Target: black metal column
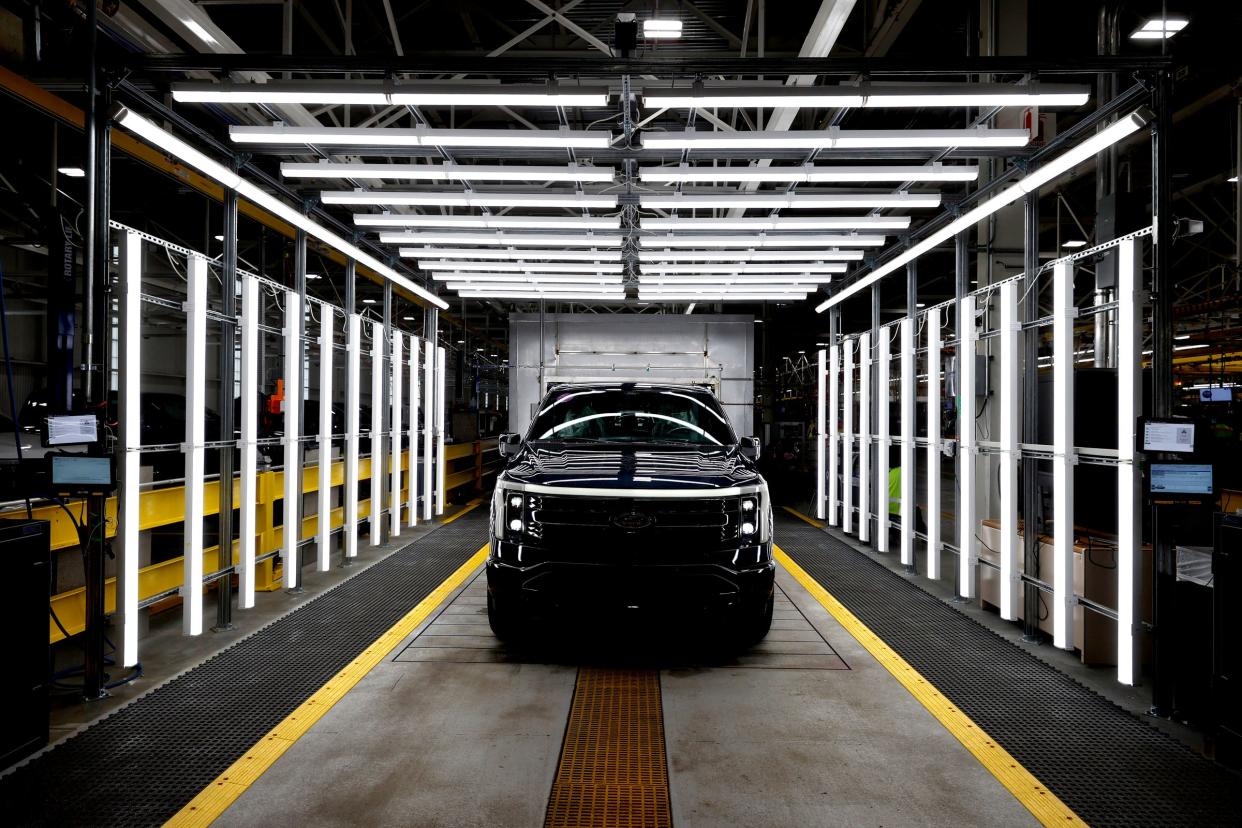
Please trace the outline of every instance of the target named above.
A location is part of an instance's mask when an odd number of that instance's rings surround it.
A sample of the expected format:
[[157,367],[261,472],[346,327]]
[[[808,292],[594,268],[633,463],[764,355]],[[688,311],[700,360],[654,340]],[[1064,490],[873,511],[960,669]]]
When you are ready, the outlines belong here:
[[[1038,281],[1039,221],[1038,193],[1032,193],[1024,196],[1024,266],[1023,289],[1026,298],[1021,309],[1023,324],[1031,323],[1040,318]],[[1038,443],[1039,380],[1038,365],[1039,329],[1033,327],[1022,330],[1023,359],[1022,364],[1022,443]],[[1043,527],[1035,526],[1035,517],[1039,512],[1037,461],[1028,457],[1021,457],[1022,516],[1024,521],[1023,544],[1024,571],[1034,577],[1039,576],[1039,550],[1038,539]],[[1024,611],[1023,616],[1024,637],[1031,640],[1038,638],[1039,590],[1034,584],[1023,582]]]
[[[218,406],[221,440],[232,441],[236,438],[234,418],[234,394],[236,345],[238,197],[234,189],[225,189],[224,197],[221,313],[223,317],[218,362]],[[236,446],[232,443],[220,450],[219,465],[218,560],[219,570],[229,570],[233,567],[232,549],[233,527],[233,477],[235,468]],[[232,573],[228,572],[217,581],[216,623],[212,630],[219,631],[232,629]]]
[[[1153,269],[1151,289],[1152,313],[1152,387],[1151,414],[1153,418],[1167,418],[1172,413],[1173,391],[1172,357],[1173,353],[1173,277],[1170,257],[1173,229],[1170,209],[1171,189],[1168,161],[1171,126],[1170,108],[1171,80],[1166,72],[1159,72],[1153,94],[1153,106],[1157,118],[1151,134],[1152,167],[1153,251]],[[1176,644],[1174,637],[1176,563],[1172,545],[1161,533],[1157,507],[1153,507],[1153,615],[1154,629],[1152,713],[1159,716],[1168,716],[1172,712],[1174,700],[1174,671],[1173,654]]]

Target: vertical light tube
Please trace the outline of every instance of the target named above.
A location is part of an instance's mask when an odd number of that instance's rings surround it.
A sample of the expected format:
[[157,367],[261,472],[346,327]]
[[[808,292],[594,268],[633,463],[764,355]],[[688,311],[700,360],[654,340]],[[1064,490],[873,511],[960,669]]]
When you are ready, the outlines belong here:
[[843,344],[844,354],[844,376],[843,399],[844,408],[843,439],[843,464],[842,483],[844,490],[843,497],[842,528],[845,533],[853,533],[853,502],[854,438],[854,340],[845,340]]
[[817,351],[817,413],[816,428],[817,464],[815,514],[821,521],[825,516],[825,495],[826,455],[827,435],[825,434],[827,401],[826,392],[827,371],[826,366],[826,351],[821,349]]
[[1137,239],[1127,239],[1119,245],[1118,256],[1116,337],[1117,347],[1118,397],[1117,414],[1118,432],[1117,599],[1117,680],[1130,686],[1137,682],[1137,666],[1135,626],[1138,622],[1136,610],[1140,588],[1139,569],[1141,538],[1139,478],[1135,455],[1137,422],[1141,384],[1140,348],[1141,336],[1141,263]]
[[907,316],[899,322],[901,376],[900,381],[901,440],[901,500],[900,561],[907,566],[914,566],[914,528],[916,510],[915,495],[915,431],[914,424],[916,388],[913,319]]
[[284,560],[284,587],[292,589],[301,585],[301,576],[299,548],[301,518],[302,478],[301,427],[302,400],[301,379],[304,366],[301,333],[303,314],[300,296],[293,290],[285,290],[284,362],[284,445],[282,553]]
[[437,470],[436,515],[441,515],[445,512],[447,465],[445,457],[446,417],[447,403],[445,391],[445,375],[446,351],[444,347],[436,347],[436,464]]
[[318,551],[317,569],[321,572],[330,571],[330,552],[332,501],[332,472],[333,438],[332,429],[333,377],[334,313],[332,307],[322,303],[321,308],[319,347],[320,352],[319,375],[319,417],[318,508]]
[[891,375],[891,328],[881,326],[878,330],[877,353],[877,400],[875,498],[877,519],[876,548],[881,553],[888,552],[890,507],[888,490],[889,454],[891,440],[889,403]]
[[372,321],[371,378],[371,452],[369,542],[370,546],[379,546],[382,540],[382,529],[384,462],[385,457],[383,427],[383,375],[384,327],[381,321]]
[[1017,620],[1017,597],[1021,582],[1018,564],[1018,541],[1017,474],[1019,454],[1018,438],[1019,418],[1019,365],[1017,281],[1011,280],[1001,286],[999,299],[1000,349],[1000,410],[1000,469],[1000,616],[1006,620]]
[[391,371],[391,415],[390,442],[391,454],[390,481],[390,536],[395,537],[400,536],[402,526],[401,517],[402,495],[402,471],[401,467],[403,427],[402,409],[404,400],[403,385],[404,372],[403,349],[404,334],[395,328],[392,332],[390,367]]
[[187,286],[185,455],[185,503],[183,533],[183,581],[181,591],[183,602],[183,632],[188,635],[200,635],[203,628],[203,582],[204,462],[206,374],[207,279],[208,273],[207,260],[192,254],[188,259]]
[[940,545],[941,481],[941,375],[940,308],[933,308],[926,313],[925,322],[927,333],[927,426],[926,431],[928,440],[926,460],[927,496],[927,577],[935,581],[941,577]]
[[828,493],[827,518],[829,526],[837,526],[839,522],[839,465],[840,451],[839,415],[840,405],[839,397],[840,379],[840,344],[833,344],[829,351],[829,363],[828,438]]
[[239,607],[253,609],[255,602],[255,568],[257,533],[256,513],[257,493],[258,415],[258,333],[261,313],[258,280],[252,275],[242,275],[240,400],[241,404],[240,434],[239,525]]
[[1072,620],[1074,601],[1073,566],[1074,534],[1073,493],[1074,427],[1072,414],[1074,405],[1073,368],[1075,357],[1073,343],[1073,324],[1075,308],[1073,298],[1073,265],[1066,261],[1053,267],[1054,298],[1052,310],[1053,322],[1053,518],[1053,593],[1052,609],[1054,646],[1064,649],[1073,649]]
[[119,471],[119,499],[117,536],[121,555],[117,572],[117,605],[121,630],[120,656],[122,666],[129,667],[138,663],[140,611],[138,607],[140,466],[141,462],[140,398],[141,390],[141,307],[142,239],[135,231],[125,232],[120,251],[119,307],[118,322],[120,339],[117,449],[121,459]]
[[420,351],[418,338],[411,335],[409,339],[409,352],[408,377],[409,389],[408,470],[407,474],[408,484],[407,525],[413,527],[418,524],[418,492],[419,484],[418,461],[418,439],[419,435],[418,422],[420,399],[419,383]]
[[977,339],[975,325],[975,296],[968,295],[962,298],[959,318],[963,321],[962,330],[958,331],[957,355],[959,386],[958,390],[959,472],[958,512],[959,528],[958,592],[960,597],[973,599],[975,591],[975,569],[977,561],[977,535],[975,499],[976,444],[975,431],[975,358]]
[[423,387],[424,391],[423,410],[423,499],[422,510],[424,520],[431,520],[433,515],[433,465],[435,391],[434,372],[435,352],[434,339],[428,338],[424,344],[424,378]]
[[870,411],[871,389],[870,385],[871,351],[871,332],[865,332],[860,335],[859,346],[859,505],[858,537],[861,542],[870,542],[870,515],[871,509],[870,496],[873,486],[870,475],[871,435]]
[[359,445],[360,411],[361,317],[355,313],[349,313],[347,320],[347,384],[345,449],[344,470],[344,514],[343,525],[345,558],[355,558],[358,553],[358,532],[359,510],[358,506],[360,449]]

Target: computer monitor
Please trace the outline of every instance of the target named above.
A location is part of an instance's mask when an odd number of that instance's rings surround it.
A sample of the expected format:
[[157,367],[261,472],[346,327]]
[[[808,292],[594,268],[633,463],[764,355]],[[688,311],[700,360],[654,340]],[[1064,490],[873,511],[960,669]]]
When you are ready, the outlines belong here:
[[1195,449],[1195,424],[1187,421],[1164,421],[1148,420],[1143,423],[1142,451],[1149,452],[1193,453]]
[[113,460],[109,455],[104,457],[69,454],[67,455],[50,455],[51,467],[50,480],[52,488],[59,492],[94,492],[109,491],[115,487],[115,478]]
[[1208,387],[1199,389],[1199,395],[1200,402],[1227,402],[1231,401],[1233,397],[1233,387]]
[[92,444],[98,442],[98,422],[95,414],[54,415],[46,418],[43,443],[49,447]]
[[1149,486],[1152,496],[1167,495],[1181,497],[1192,495],[1214,495],[1213,467],[1209,464],[1174,464],[1152,463],[1149,468]]

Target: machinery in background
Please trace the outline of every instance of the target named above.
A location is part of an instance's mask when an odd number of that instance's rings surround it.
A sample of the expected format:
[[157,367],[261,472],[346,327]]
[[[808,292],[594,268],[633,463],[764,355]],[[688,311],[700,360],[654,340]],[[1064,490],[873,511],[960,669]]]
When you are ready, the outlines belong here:
[[0,555],[4,559],[9,592],[16,604],[10,614],[5,679],[0,686],[0,770],[47,745],[49,732],[50,647],[48,637],[48,603],[50,596],[50,558],[51,544],[50,525],[47,521],[3,520],[0,524]]

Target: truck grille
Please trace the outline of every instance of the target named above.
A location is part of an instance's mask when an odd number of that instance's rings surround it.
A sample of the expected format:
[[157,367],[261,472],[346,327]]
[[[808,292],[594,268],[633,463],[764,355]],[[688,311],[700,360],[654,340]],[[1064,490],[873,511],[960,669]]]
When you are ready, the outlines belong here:
[[567,544],[598,544],[607,551],[624,546],[630,555],[651,551],[666,559],[669,549],[682,549],[688,553],[712,550],[735,544],[739,537],[736,497],[679,499],[673,500],[545,496],[530,496],[531,507],[527,533],[546,548]]

